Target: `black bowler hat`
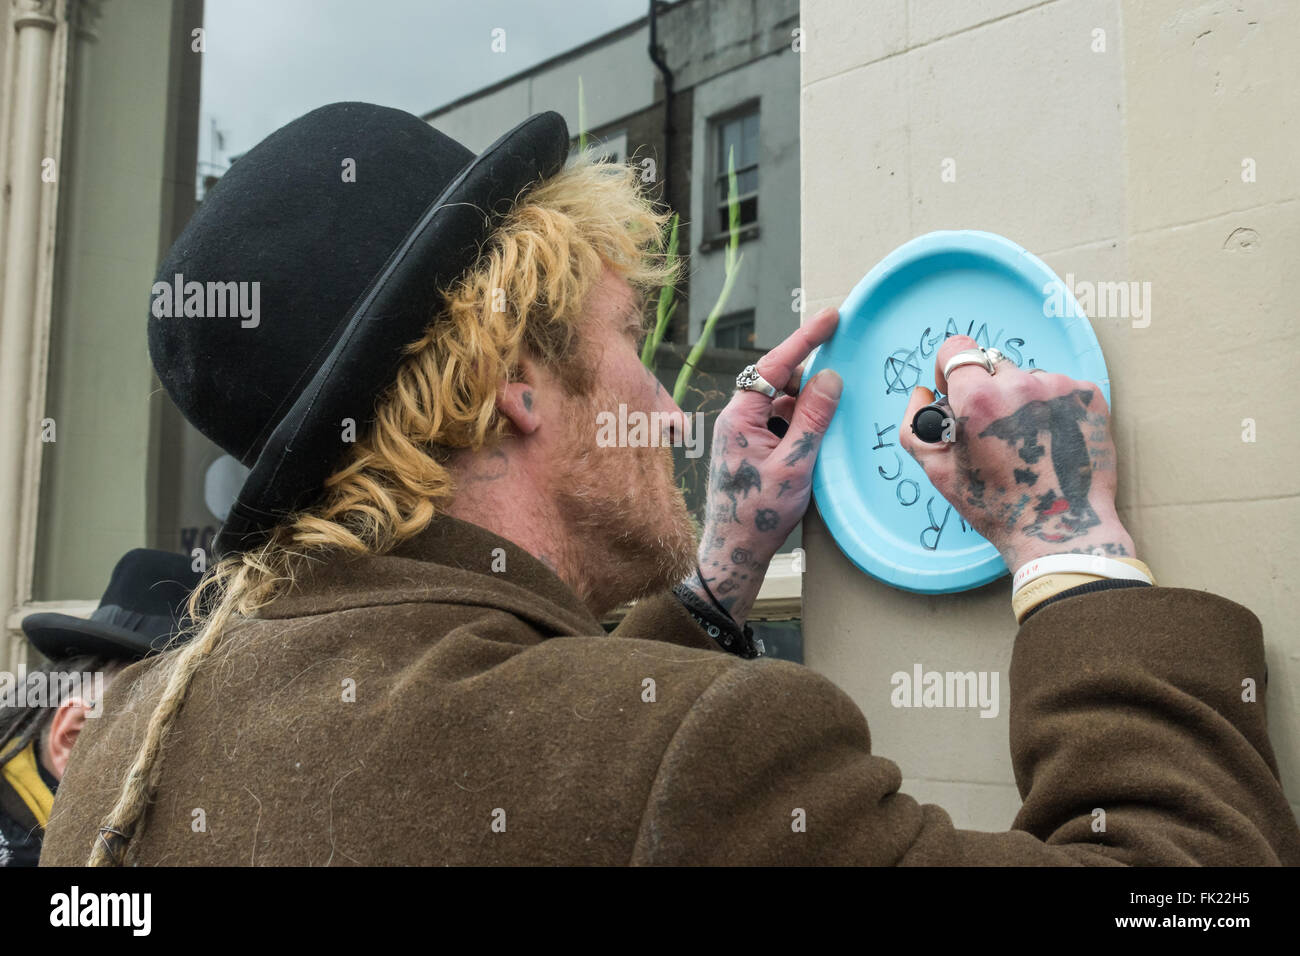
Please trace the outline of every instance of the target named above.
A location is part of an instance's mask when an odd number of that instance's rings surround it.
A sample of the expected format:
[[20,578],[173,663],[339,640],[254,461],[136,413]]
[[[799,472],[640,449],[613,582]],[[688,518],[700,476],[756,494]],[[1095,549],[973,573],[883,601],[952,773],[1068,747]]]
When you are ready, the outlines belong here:
[[99,606],[88,619],[57,613],[34,613],[22,619],[22,630],[42,656],[55,661],[74,656],[89,655],[124,660],[135,660],[162,649],[178,631],[184,620],[188,598],[202,576],[192,570],[190,558],[183,555],[148,549],[133,549],[118,561]]
[[[528,118],[476,157],[469,149],[407,112],[363,103],[340,103],[318,108],[275,132],[237,160],[206,197],[159,269],[158,282],[172,288],[200,282],[202,318],[150,303],[149,348],[158,377],[180,410],[195,427],[251,470],[213,546],[218,554],[247,550],[263,541],[273,526],[312,500],[346,454],[345,425],[349,419],[359,432],[373,417],[375,399],[394,381],[405,347],[422,336],[440,304],[440,293],[475,264],[482,244],[527,187],[562,170],[570,148],[568,130],[560,114],[547,111]],[[218,283],[243,283],[245,311],[232,316],[211,292]]]

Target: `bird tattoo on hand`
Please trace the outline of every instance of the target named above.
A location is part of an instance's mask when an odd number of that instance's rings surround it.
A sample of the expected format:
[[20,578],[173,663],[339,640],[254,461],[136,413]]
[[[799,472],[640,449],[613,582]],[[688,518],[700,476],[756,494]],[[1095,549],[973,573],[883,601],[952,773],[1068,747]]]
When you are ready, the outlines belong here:
[[1092,478],[1092,465],[1082,425],[1094,393],[1088,390],[1076,390],[1070,394],[1028,403],[1013,414],[994,422],[980,434],[981,438],[992,436],[1008,442],[1013,448],[1020,444],[1018,454],[1027,467],[1016,471],[1016,480],[1032,486],[1037,483],[1038,474],[1032,469],[1047,451],[1039,441],[1042,432],[1047,432],[1051,440],[1051,460],[1060,492],[1053,488],[1039,496],[1035,506],[1036,520],[1025,529],[1025,533],[1053,543],[1066,541],[1078,536],[1101,522],[1089,501]]

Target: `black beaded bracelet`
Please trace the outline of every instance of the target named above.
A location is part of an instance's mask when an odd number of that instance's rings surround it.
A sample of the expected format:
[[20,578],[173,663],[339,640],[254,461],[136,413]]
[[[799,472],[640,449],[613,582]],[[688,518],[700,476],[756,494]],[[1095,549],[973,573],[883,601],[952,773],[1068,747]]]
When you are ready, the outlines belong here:
[[742,629],[725,610],[713,607],[703,600],[684,582],[674,587],[672,593],[706,633],[725,650],[746,659],[753,659],[764,655],[765,649],[762,641],[754,638],[752,629],[747,623]]

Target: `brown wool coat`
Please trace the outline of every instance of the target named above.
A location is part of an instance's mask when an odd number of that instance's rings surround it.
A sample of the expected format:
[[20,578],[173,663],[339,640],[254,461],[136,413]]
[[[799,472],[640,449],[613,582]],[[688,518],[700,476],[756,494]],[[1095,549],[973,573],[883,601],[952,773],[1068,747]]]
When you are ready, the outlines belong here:
[[[552,571],[513,544],[472,525],[443,517],[396,553],[324,566],[255,620],[238,625],[197,674],[163,757],[159,789],[131,861],[146,865],[537,864],[1251,864],[1300,863],[1300,833],[1281,790],[1266,730],[1264,658],[1259,623],[1248,610],[1211,594],[1170,588],[1124,589],[1069,599],[1043,609],[1020,629],[1011,666],[1011,751],[1024,806],[1009,833],[956,830],[946,812],[899,794],[900,768],[872,752],[866,720],[850,698],[806,667],[773,660],[745,661],[719,651],[670,595],[643,600],[610,636]],[[106,695],[107,715],[86,725],[56,799],[41,864],[80,865],[86,858],[160,689],[157,664],[147,660],[121,675]],[[1259,683],[1259,702],[1240,700],[1245,676]],[[1095,807],[1107,809],[1105,834],[1090,828]],[[492,573],[493,548],[506,552],[507,572]],[[796,807],[805,812],[806,833],[792,827]],[[355,702],[345,700],[345,682],[355,682]]]

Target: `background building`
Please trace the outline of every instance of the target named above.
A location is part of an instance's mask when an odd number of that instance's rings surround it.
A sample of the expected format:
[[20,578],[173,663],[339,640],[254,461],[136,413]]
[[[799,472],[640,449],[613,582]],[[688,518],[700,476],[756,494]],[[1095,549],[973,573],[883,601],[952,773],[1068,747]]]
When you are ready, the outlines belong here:
[[[663,200],[682,215],[682,252],[690,252],[691,262],[689,309],[680,309],[671,338],[678,343],[694,342],[722,284],[726,221],[726,176],[728,151],[734,148],[741,207],[743,266],[714,336],[717,347],[767,350],[796,327],[799,247],[799,59],[793,50],[798,19],[798,0],[686,0],[672,5],[655,4],[655,13],[509,78],[425,113],[427,121],[479,152],[500,134],[533,113],[552,109],[563,115],[575,139],[584,124],[590,140],[600,144],[610,159],[640,165],[647,180],[661,183]],[[585,116],[579,117],[579,85],[584,93]]]
[[180,488],[169,459],[188,428],[158,388],[143,341],[149,290],[159,260],[194,209],[199,63],[191,31],[203,24],[203,0],[25,0],[0,4],[0,168],[7,188],[0,198],[3,304],[0,320],[0,449],[0,611],[8,628],[7,667],[15,670],[27,653],[17,627],[24,613],[48,607],[88,613],[98,602],[115,562],[128,548],[159,542]]

